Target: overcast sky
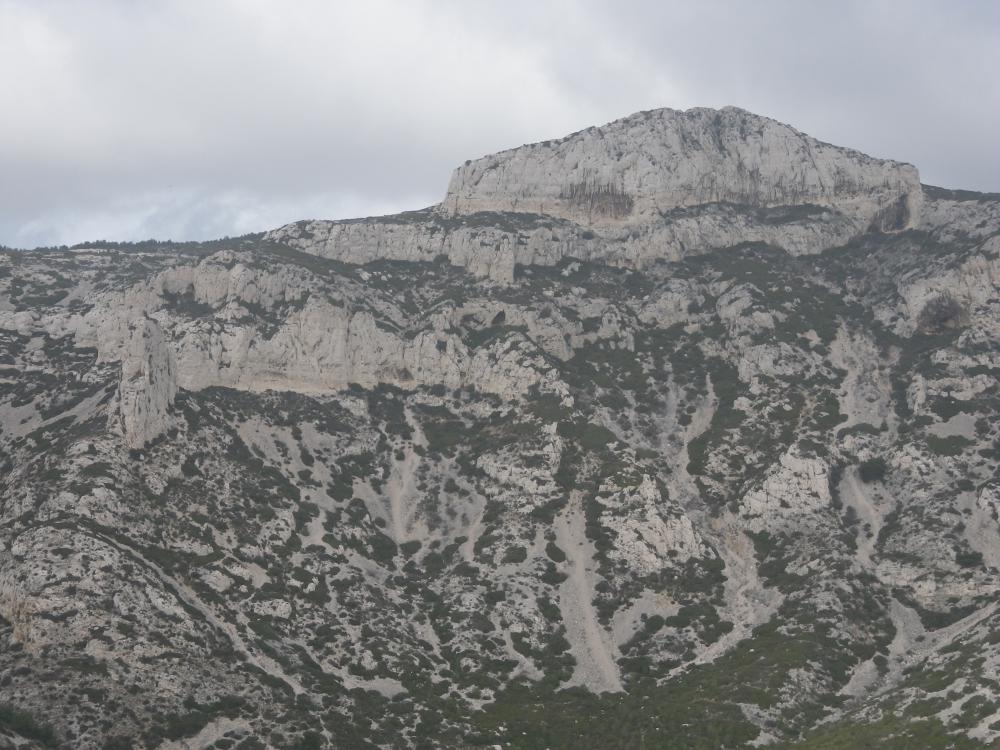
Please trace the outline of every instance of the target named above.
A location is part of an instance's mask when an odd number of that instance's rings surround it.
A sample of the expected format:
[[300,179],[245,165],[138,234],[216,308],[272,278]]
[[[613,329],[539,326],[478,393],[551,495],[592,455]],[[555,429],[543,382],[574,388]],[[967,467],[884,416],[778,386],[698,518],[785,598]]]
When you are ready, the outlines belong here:
[[302,218],[346,218],[422,207],[441,200],[452,168],[468,158],[567,133],[649,108],[736,105],[783,121],[826,141],[917,164],[924,183],[1000,192],[1000,3],[991,0],[924,2],[920,0],[670,2],[417,0],[346,2],[323,0],[0,0],[0,244],[25,247],[93,240],[194,239],[243,234]]

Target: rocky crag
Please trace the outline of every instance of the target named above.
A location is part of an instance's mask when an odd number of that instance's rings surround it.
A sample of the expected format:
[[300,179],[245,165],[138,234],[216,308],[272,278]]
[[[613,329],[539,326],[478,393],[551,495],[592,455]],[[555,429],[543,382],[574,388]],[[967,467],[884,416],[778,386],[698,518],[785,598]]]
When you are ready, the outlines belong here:
[[267,237],[314,254],[357,264],[375,259],[428,260],[440,255],[476,274],[511,281],[514,265],[552,264],[569,257],[632,267],[744,242],[766,242],[798,256],[845,244],[868,231],[898,231],[919,226],[923,195],[916,168],[822,143],[781,123],[731,107],[722,110],[649,111],[552,141],[534,144],[468,162],[454,172],[444,202],[427,211],[346,222],[303,222],[268,233]]
[[300,222],[261,235],[201,244],[99,245],[0,254],[0,747],[148,748],[441,747],[608,747],[984,747],[1000,739],[1000,385],[1000,197],[921,186],[916,168],[824,144],[774,120],[730,109],[644,112],[608,125],[468,162],[456,170],[443,203],[421,211],[361,220]]

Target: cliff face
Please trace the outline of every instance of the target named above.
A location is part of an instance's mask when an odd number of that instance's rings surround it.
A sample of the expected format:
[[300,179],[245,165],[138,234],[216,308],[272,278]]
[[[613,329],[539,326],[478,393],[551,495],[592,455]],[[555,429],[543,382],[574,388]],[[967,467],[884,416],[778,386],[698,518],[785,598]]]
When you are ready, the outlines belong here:
[[484,213],[452,217],[443,216],[437,209],[390,217],[345,222],[313,221],[289,225],[267,233],[267,239],[315,255],[357,265],[377,260],[430,261],[441,258],[476,275],[507,284],[512,283],[516,266],[555,265],[567,257],[638,269],[659,261],[675,261],[689,255],[748,242],[762,242],[781,248],[794,255],[807,255],[844,244],[865,233],[855,221],[838,212],[812,205],[749,210],[728,204],[711,204],[676,209],[655,221],[595,229],[554,217],[515,213]]
[[654,220],[669,209],[722,202],[755,207],[813,204],[834,208],[862,226],[875,226],[883,230],[901,230],[917,224],[922,195],[916,168],[822,143],[782,123],[731,107],[721,109],[659,110],[641,113],[556,140],[521,147],[465,163],[454,172],[442,208],[453,215],[485,211],[524,212],[554,215],[590,226]]
[[925,187],[913,194],[913,169],[827,146],[771,121],[729,109],[642,114],[553,143],[525,147],[461,167],[442,206],[380,219],[299,222],[262,235],[214,242],[0,253],[0,747],[295,747],[577,747],[742,747],[909,746],[959,748],[1000,743],[1000,384],[1000,198]]
[[122,353],[122,372],[117,394],[119,404],[120,428],[126,443],[130,448],[141,449],[149,442],[158,437],[166,430],[168,412],[173,403],[177,387],[177,369],[172,347],[165,342],[162,331],[154,321],[147,319],[129,323],[129,338]]
[[[65,317],[61,323],[80,345],[94,346],[102,359],[123,362],[119,397],[122,429],[131,447],[140,448],[168,428],[166,416],[178,387],[192,391],[217,386],[254,391],[277,389],[314,393],[340,390],[352,383],[366,385],[470,387],[508,397],[518,397],[533,387],[551,391],[554,387],[538,354],[515,342],[501,351],[478,350],[464,342],[458,331],[471,320],[504,314],[504,309],[472,302],[436,313],[424,330],[408,330],[406,309],[390,295],[373,294],[364,288],[364,277],[346,281],[332,293],[319,279],[292,266],[265,269],[238,254],[225,251],[194,264],[171,267],[132,287],[95,296],[96,306],[85,315]],[[567,357],[564,330],[525,311],[511,310],[509,324],[522,325],[541,341],[559,336],[551,355]]]
[[528,145],[472,161],[454,171],[444,202],[426,211],[348,222],[312,222],[290,225],[269,233],[268,238],[321,256],[362,264],[379,258],[399,260],[431,259],[439,255],[479,275],[510,282],[515,264],[552,264],[566,256],[636,267],[750,241],[766,242],[796,255],[818,253],[872,231],[895,232],[919,225],[923,196],[916,168],[822,143],[781,123],[734,108],[648,111],[554,141]]

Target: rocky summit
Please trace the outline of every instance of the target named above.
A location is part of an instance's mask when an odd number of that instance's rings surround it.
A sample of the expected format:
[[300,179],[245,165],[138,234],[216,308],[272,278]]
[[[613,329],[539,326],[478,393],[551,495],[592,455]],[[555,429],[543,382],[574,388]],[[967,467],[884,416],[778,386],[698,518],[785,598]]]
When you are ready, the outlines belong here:
[[303,221],[262,234],[202,243],[107,243],[0,253],[0,748],[207,748],[980,748],[1000,743],[1000,196],[922,186],[916,168],[823,143],[774,120],[727,108],[646,111],[600,127],[467,162],[455,171],[443,202],[423,210],[349,221]]

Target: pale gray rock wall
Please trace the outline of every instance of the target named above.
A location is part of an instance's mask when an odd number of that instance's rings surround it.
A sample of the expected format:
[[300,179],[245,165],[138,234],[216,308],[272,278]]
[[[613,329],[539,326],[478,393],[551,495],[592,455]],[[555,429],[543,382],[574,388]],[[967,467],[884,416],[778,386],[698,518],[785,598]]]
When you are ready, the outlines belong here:
[[670,208],[717,202],[769,206],[811,203],[835,208],[847,215],[892,230],[915,225],[923,196],[916,168],[909,165],[869,157],[858,152],[822,143],[784,124],[731,107],[718,110],[700,108],[683,111],[664,109],[639,113],[601,127],[593,127],[559,140],[528,145],[465,163],[454,172],[442,208],[454,215],[488,211],[528,212],[558,216],[588,225],[647,220]]
[[432,261],[439,256],[446,256],[452,265],[465,268],[474,275],[502,281],[512,281],[514,265],[554,265],[564,256],[587,257],[598,254],[596,237],[584,238],[582,228],[551,220],[527,221],[520,227],[508,229],[476,223],[448,222],[429,212],[415,212],[412,219],[400,222],[391,218],[341,222],[317,221],[287,225],[267,234],[267,239],[283,243],[303,252],[351,264],[363,264],[382,259],[405,261]]
[[[487,216],[476,217],[476,222],[464,223],[463,217],[443,221],[439,214],[424,212],[413,221],[401,222],[391,217],[346,222],[316,221],[286,225],[267,234],[267,239],[313,255],[352,264],[364,264],[381,259],[405,261],[431,261],[441,256],[475,275],[510,284],[516,266],[555,265],[566,257],[640,269],[657,260],[674,261],[689,255],[748,242],[763,242],[783,249],[793,255],[808,255],[846,243],[868,229],[865,222],[831,209],[814,208],[798,216],[792,211],[750,212],[730,204],[713,204],[674,211],[645,223],[599,227],[597,232],[567,221],[529,220],[523,227],[506,229],[479,225]],[[496,215],[494,221],[509,222],[510,215]]]
[[[552,265],[567,257],[635,267],[746,242],[766,242],[797,256],[843,245],[868,230],[894,231],[918,226],[924,195],[916,168],[823,143],[779,122],[730,107],[722,109],[663,110],[641,113],[555,141],[528,145],[466,163],[455,171],[443,203],[427,210],[367,220],[298,222],[270,232],[266,238],[314,255],[358,265],[377,260],[428,261],[441,256],[476,275],[510,283],[516,265]],[[964,208],[936,206],[936,217],[963,225]]]
[[119,408],[117,416],[124,439],[129,448],[140,449],[165,431],[169,411],[177,390],[177,367],[173,352],[167,343],[159,326],[151,319],[143,318],[130,326],[130,338],[122,356],[121,379],[117,394]]
[[[572,355],[563,334],[581,337],[583,328],[553,315],[545,319],[514,306],[477,303],[443,310],[431,318],[429,326],[413,335],[390,324],[402,315],[389,303],[373,306],[364,287],[341,286],[342,300],[311,294],[307,275],[287,268],[270,271],[248,268],[223,251],[196,264],[175,266],[129,288],[99,295],[89,314],[57,316],[46,322],[53,333],[73,334],[78,345],[97,347],[101,361],[123,363],[114,421],[129,447],[139,449],[168,429],[168,414],[177,389],[199,390],[217,385],[256,392],[271,389],[313,393],[340,390],[355,382],[369,387],[383,383],[406,387],[422,385],[469,386],[507,398],[517,398],[534,386],[561,393],[564,389],[545,354],[565,359]],[[468,347],[454,331],[470,315],[487,327],[498,314],[509,315],[508,325],[526,327],[532,340],[516,334],[481,347]],[[179,314],[172,307],[178,299],[214,310],[214,320]],[[33,330],[39,323],[10,316],[5,325]],[[266,323],[249,315],[249,308],[274,317],[273,330],[262,330]]]
[[543,380],[537,371],[528,365],[536,354],[519,341],[510,341],[504,347],[470,351],[451,336],[432,331],[423,332],[410,339],[382,329],[369,311],[355,313],[320,302],[311,302],[288,318],[272,338],[263,338],[252,326],[220,332],[177,329],[177,359],[182,370],[181,386],[196,390],[214,385],[257,391],[271,389],[317,392],[341,389],[353,382],[370,387],[380,383],[407,386],[441,384],[451,388],[472,384],[484,391],[509,396],[517,395]]

